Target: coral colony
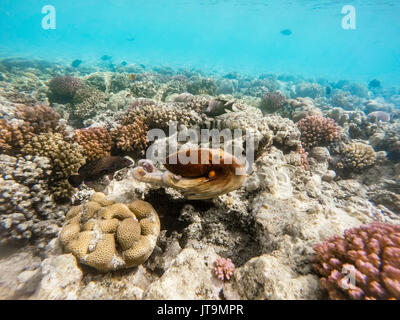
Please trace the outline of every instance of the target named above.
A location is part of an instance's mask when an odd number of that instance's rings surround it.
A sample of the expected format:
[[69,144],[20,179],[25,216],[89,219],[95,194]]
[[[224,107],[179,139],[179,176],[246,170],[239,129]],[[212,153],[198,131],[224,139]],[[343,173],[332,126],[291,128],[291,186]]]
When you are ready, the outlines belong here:
[[[267,74],[251,77],[236,72],[208,74],[191,69],[147,66],[126,61],[120,63],[105,54],[97,66],[77,59],[64,65],[35,60],[7,59],[0,61],[0,246],[19,245],[16,255],[0,259],[0,266],[13,264],[13,272],[0,279],[0,297],[54,299],[221,299],[221,291],[225,299],[398,299],[400,295],[400,155],[400,91],[388,90],[377,79],[364,83],[345,81],[312,80],[289,75]],[[286,28],[280,34],[290,36],[292,31]]]

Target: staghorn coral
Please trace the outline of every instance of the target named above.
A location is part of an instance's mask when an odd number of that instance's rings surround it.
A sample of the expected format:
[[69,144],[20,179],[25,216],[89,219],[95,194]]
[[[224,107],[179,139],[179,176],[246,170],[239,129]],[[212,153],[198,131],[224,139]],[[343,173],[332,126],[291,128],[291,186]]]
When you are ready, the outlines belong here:
[[359,142],[353,142],[349,144],[346,144],[343,148],[341,152],[341,156],[340,160],[336,164],[339,169],[345,169],[360,170],[372,166],[375,162],[375,158],[376,158],[374,149],[369,145]]
[[235,266],[231,260],[232,259],[226,258],[219,258],[215,261],[214,266],[214,272],[218,279],[223,281],[226,280],[230,280],[234,272],[235,268]]
[[112,137],[109,132],[105,128],[99,127],[91,127],[93,128],[81,129],[75,130],[73,140],[79,144],[82,148],[85,156],[88,161],[97,159],[111,155],[111,151],[113,144]]
[[147,137],[147,132],[148,128],[141,118],[137,118],[133,123],[125,125],[115,128],[111,130],[111,135],[118,149],[125,151],[131,151],[144,153],[145,150],[148,144]]
[[0,159],[0,201],[0,244],[28,242],[30,240],[44,240],[53,236],[57,233],[58,225],[64,214],[64,207],[56,206],[47,188],[47,182],[52,173],[50,161],[47,157],[36,157],[28,156],[19,158],[1,154]]
[[67,102],[71,101],[78,89],[82,87],[82,82],[78,79],[74,77],[68,75],[64,76],[56,77],[51,80],[49,84],[49,88],[51,93],[50,95],[50,99],[60,103]]
[[260,109],[262,110],[263,114],[274,113],[278,111],[283,105],[286,99],[284,95],[278,91],[276,92],[267,92],[263,97],[260,104]]
[[313,267],[321,277],[320,281],[323,288],[327,290],[331,299],[400,299],[400,225],[393,225],[385,223],[375,222],[358,228],[346,230],[343,237],[335,236],[313,247],[316,253],[313,259]]
[[56,200],[60,200],[68,198],[72,195],[73,189],[66,179],[71,175],[77,173],[78,169],[85,163],[82,147],[76,143],[71,143],[65,140],[61,134],[57,133],[43,133],[33,137],[31,141],[22,148],[22,153],[28,155],[44,156],[50,159],[53,174],[49,179],[49,188]]
[[301,133],[301,140],[303,145],[305,149],[309,149],[315,146],[320,146],[328,144],[338,139],[339,133],[339,127],[333,119],[327,118],[320,116],[308,116],[300,120],[296,124],[299,129]]
[[157,214],[153,207],[147,202],[140,200],[127,204],[117,203],[106,199],[105,195],[101,193],[95,193],[86,204],[71,208],[66,217],[66,222],[60,234],[60,240],[66,252],[70,252],[82,263],[90,266],[102,272],[106,272],[124,268],[129,268],[137,266],[145,262],[151,254],[156,244],[160,231],[160,222]]

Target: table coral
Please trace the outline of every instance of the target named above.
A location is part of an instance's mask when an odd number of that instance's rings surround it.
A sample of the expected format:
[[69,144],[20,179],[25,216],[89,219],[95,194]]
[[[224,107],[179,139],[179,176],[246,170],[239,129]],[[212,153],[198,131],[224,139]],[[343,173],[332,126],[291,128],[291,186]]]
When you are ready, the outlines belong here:
[[308,117],[301,119],[296,124],[299,129],[301,133],[301,140],[303,145],[305,149],[309,149],[315,146],[322,146],[330,143],[338,139],[339,135],[339,127],[333,119],[327,118],[320,116],[308,116]]
[[314,246],[315,253],[313,267],[321,277],[320,281],[323,288],[327,290],[331,299],[400,299],[400,225],[393,225],[385,223],[376,222],[357,228],[346,230],[343,237],[336,236]]
[[112,138],[109,132],[105,128],[99,127],[92,127],[94,128],[81,129],[77,129],[74,134],[73,139],[76,142],[83,148],[84,155],[88,161],[97,159],[108,156],[110,155],[113,144]]
[[151,254],[156,244],[160,231],[160,222],[157,213],[149,203],[141,200],[137,200],[128,204],[116,203],[107,199],[103,193],[95,193],[86,204],[71,208],[66,217],[66,222],[60,234],[60,240],[65,250],[72,253],[81,263],[86,264],[102,272],[106,272],[124,268],[135,267],[145,262]]

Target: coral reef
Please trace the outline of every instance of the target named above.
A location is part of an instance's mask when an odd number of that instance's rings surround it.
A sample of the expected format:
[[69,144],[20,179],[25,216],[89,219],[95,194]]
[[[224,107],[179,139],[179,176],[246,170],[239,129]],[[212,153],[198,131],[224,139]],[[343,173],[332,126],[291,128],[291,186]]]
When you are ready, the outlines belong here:
[[66,217],[66,222],[60,234],[60,240],[66,251],[72,253],[81,262],[103,272],[138,266],[146,261],[154,249],[160,230],[160,222],[157,213],[149,203],[141,200],[137,200],[126,205],[107,200],[103,193],[95,193],[86,204],[71,209]]
[[227,258],[219,258],[215,261],[214,266],[214,271],[217,278],[223,281],[226,280],[230,280],[234,272],[235,268],[234,264],[232,263],[231,259]]
[[314,83],[302,82],[296,86],[296,96],[299,97],[309,97],[314,99],[315,98],[320,97],[325,95],[325,89],[320,85],[316,83]]
[[72,111],[73,115],[81,119],[85,119],[91,117],[107,108],[106,101],[106,95],[101,91],[97,89],[88,86],[84,86],[77,90],[73,98],[73,104]]
[[24,158],[18,158],[2,154],[0,158],[1,165],[0,170],[0,244],[28,242],[30,240],[38,241],[37,247],[43,246],[40,242],[53,237],[57,234],[59,223],[64,214],[63,208],[55,204],[52,199],[51,195],[47,189],[47,182],[52,173],[52,169],[49,158],[43,157],[35,157],[27,156]]
[[260,104],[260,108],[263,112],[265,114],[277,112],[282,106],[284,103],[286,99],[284,95],[283,95],[279,92],[267,92],[263,97]]
[[105,128],[99,127],[92,127],[85,129],[77,129],[74,133],[73,140],[79,144],[83,149],[83,153],[88,161],[98,159],[110,155],[113,144],[112,136],[110,134]]
[[187,84],[187,92],[188,92],[195,95],[206,94],[214,96],[217,92],[217,86],[215,82],[216,81],[211,78],[190,78]]
[[141,118],[137,118],[134,122],[129,124],[118,127],[111,130],[111,135],[114,141],[117,148],[121,150],[130,152],[131,151],[138,152],[143,154],[148,144],[147,137],[147,132],[148,128]]
[[331,299],[400,299],[400,265],[399,261],[400,247],[400,226],[375,222],[371,224],[344,231],[344,237],[336,236],[314,246],[315,254],[313,266],[321,277],[321,286],[327,290]]
[[68,182],[67,179],[70,175],[77,173],[78,169],[85,163],[85,158],[83,155],[83,151],[79,144],[66,141],[62,135],[58,133],[43,133],[33,137],[31,141],[22,148],[22,153],[28,155],[43,156],[49,158],[52,170],[52,175],[49,179],[49,188],[55,198],[60,200],[69,198],[73,194],[73,189]]
[[68,76],[62,76],[53,78],[49,83],[50,95],[50,99],[55,102],[59,102],[61,103],[66,102],[70,102],[74,96],[78,89],[82,88],[82,82],[78,79],[72,76],[66,75]]
[[309,116],[300,120],[296,124],[299,129],[301,133],[301,140],[303,145],[305,149],[309,149],[315,146],[320,146],[328,144],[338,139],[339,133],[339,128],[333,119],[327,118],[320,116]]
[[369,145],[364,143],[358,142],[352,142],[352,143],[344,145],[341,152],[340,160],[335,165],[340,169],[350,169],[354,171],[361,170],[368,167],[374,165],[376,158],[375,152],[373,148]]

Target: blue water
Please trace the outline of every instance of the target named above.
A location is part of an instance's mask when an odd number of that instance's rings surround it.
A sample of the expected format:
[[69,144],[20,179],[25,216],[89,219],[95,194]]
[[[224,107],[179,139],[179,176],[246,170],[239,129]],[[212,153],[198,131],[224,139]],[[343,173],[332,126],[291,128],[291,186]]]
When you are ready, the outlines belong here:
[[[67,1],[63,0],[0,0],[0,53],[2,57],[21,56],[70,61],[80,58],[85,63],[96,62],[105,54],[112,56],[114,62],[126,61],[154,65],[188,66],[216,72],[237,71],[250,74],[265,73],[289,73],[311,77],[324,77],[331,80],[345,79],[365,82],[377,77],[385,85],[400,85],[400,0],[357,0],[351,1],[313,0],[108,0]],[[342,28],[342,6],[352,4],[356,10],[356,30],[346,30]],[[43,30],[41,23],[44,14],[40,12],[44,5],[53,5],[56,10],[56,30]],[[286,36],[280,32],[285,29],[290,29],[292,33]]]

